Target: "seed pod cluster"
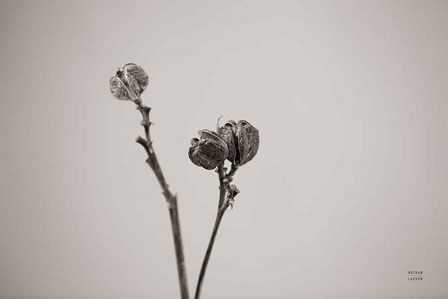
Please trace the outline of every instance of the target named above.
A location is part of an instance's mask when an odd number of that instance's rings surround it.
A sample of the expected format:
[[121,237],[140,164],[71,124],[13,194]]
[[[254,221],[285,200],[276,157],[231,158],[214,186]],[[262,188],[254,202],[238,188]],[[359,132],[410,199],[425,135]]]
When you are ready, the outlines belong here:
[[222,126],[217,128],[217,132],[206,130],[199,131],[200,139],[194,138],[191,143],[192,144],[189,150],[189,156],[191,161],[195,164],[209,170],[216,168],[221,163],[227,159],[233,164],[237,166],[243,165],[252,160],[258,151],[259,143],[259,133],[257,129],[245,120],[240,120],[237,124],[234,120],[230,120]]
[[148,85],[149,81],[149,77],[143,68],[137,65],[132,63],[128,63],[121,68],[117,70],[116,75],[110,78],[109,82],[110,84],[110,90],[114,97],[120,100],[131,101],[137,101],[140,97],[140,96]]

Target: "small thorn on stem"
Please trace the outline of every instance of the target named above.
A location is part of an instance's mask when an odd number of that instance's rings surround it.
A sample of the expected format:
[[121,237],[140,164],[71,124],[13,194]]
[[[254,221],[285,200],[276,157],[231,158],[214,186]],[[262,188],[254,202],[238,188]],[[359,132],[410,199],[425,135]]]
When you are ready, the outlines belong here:
[[142,138],[144,137],[138,136],[135,141],[138,143],[140,143],[144,142],[146,145],[146,139]]

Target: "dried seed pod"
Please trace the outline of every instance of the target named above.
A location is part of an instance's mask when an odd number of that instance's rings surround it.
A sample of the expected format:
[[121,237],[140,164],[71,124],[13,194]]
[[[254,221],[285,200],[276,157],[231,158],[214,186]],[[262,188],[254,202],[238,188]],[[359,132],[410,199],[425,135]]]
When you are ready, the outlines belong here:
[[189,157],[192,162],[196,165],[200,166],[208,170],[211,170],[217,167],[218,165],[226,160],[228,156],[228,147],[225,141],[215,132],[207,130],[202,130],[204,131],[199,131],[200,139],[194,138],[191,142],[191,146],[189,150]]
[[237,157],[236,165],[242,165],[248,162],[253,159],[256,154],[258,150],[259,144],[259,133],[257,129],[248,122],[244,120],[240,120],[236,125],[235,129],[235,133],[237,142]]
[[114,97],[120,100],[135,101],[139,99],[141,94],[145,89],[148,85],[149,81],[149,77],[143,68],[132,63],[128,63],[120,69],[118,69],[115,76],[111,77],[109,81],[110,85],[110,90]]
[[217,131],[218,133],[224,140],[227,143],[229,152],[228,156],[228,160],[233,163],[235,164],[237,156],[237,148],[236,144],[237,142],[235,132],[236,128],[236,124],[235,121],[231,120],[221,127],[218,126]]
[[226,142],[228,146],[229,150],[228,160],[233,164],[239,166],[244,164],[248,162],[253,159],[256,154],[258,150],[259,144],[259,135],[258,130],[249,123],[249,122],[242,120],[237,123],[232,120],[227,122],[224,126],[218,128],[217,130],[219,134]]

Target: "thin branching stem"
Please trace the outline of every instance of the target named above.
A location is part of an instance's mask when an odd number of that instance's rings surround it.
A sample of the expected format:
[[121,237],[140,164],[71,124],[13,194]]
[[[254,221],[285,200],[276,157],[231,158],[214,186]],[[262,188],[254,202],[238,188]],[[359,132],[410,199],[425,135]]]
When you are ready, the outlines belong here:
[[[223,163],[218,166],[217,170],[219,179],[219,191],[220,189],[219,201],[216,219],[212,233],[202,264],[196,288],[195,299],[199,299],[206,271],[213,248],[214,244],[219,228],[222,219],[227,209],[231,204],[231,201],[236,194],[231,193],[232,190],[229,184],[238,167],[233,165],[231,169],[227,175],[226,170]],[[232,197],[228,198],[230,194]]]
[[143,105],[141,100],[139,98],[136,102],[137,108],[141,113],[143,118],[141,124],[144,128],[146,138],[139,136],[136,141],[138,143],[144,148],[148,156],[146,161],[155,174],[158,181],[162,189],[162,192],[166,200],[169,211],[176,256],[178,274],[181,296],[182,299],[188,299],[189,297],[187,277],[183,249],[181,233],[177,200],[177,196],[170,191],[155,152],[153,146],[150,134],[150,129],[151,123],[149,117],[149,115],[151,108]]

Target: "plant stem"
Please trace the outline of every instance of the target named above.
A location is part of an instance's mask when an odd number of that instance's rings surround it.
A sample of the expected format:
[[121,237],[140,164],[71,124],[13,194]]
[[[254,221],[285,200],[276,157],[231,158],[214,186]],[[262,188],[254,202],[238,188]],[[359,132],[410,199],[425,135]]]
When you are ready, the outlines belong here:
[[214,244],[215,239],[217,235],[218,229],[225,211],[226,210],[220,210],[222,211],[218,212],[213,230],[204,259],[202,264],[200,273],[197,286],[196,289],[195,299],[199,299],[203,281],[205,276],[206,270],[211,254]]
[[[218,166],[218,171],[220,187],[219,186],[220,192],[219,201],[217,214],[213,230],[202,264],[197,284],[195,295],[194,299],[199,299],[202,286],[208,264],[214,244],[219,228],[222,219],[226,211],[229,206],[229,201],[226,202],[226,197],[229,186],[229,178],[231,181],[231,176],[227,175],[223,163]],[[236,169],[231,173],[232,177],[236,170]]]
[[178,276],[181,294],[182,299],[189,299],[188,285],[184,255],[183,250],[182,240],[180,226],[178,209],[177,204],[177,199],[175,196],[169,209],[171,223],[174,243],[175,245],[176,258],[177,264]]
[[177,200],[177,196],[171,192],[164,176],[153,147],[150,132],[151,123],[149,118],[150,108],[143,105],[140,99],[135,102],[139,111],[141,112],[143,119],[141,123],[145,130],[146,139],[140,136],[137,138],[136,142],[143,146],[148,155],[148,159],[146,161],[154,173],[161,187],[168,206],[171,224],[176,256],[178,274],[181,296],[182,299],[188,299],[189,297],[188,286],[185,263],[180,226]]

